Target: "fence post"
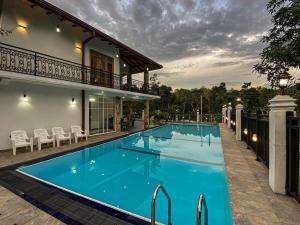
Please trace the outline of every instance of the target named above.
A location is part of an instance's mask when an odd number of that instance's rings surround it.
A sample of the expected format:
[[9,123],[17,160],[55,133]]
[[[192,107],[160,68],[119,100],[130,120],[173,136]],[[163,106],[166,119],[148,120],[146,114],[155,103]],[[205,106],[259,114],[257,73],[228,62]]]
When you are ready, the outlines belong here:
[[226,124],[226,112],[227,110],[226,105],[223,105],[222,110],[222,123]]
[[227,119],[228,117],[227,124],[228,128],[231,128],[231,115],[232,107],[229,105],[227,109]]
[[241,114],[243,109],[243,105],[241,104],[237,104],[235,108],[236,108],[236,140],[241,140]]
[[270,105],[269,120],[269,184],[274,193],[286,194],[285,186],[286,184],[286,170],[287,166],[286,161],[286,112],[293,112],[296,106],[295,101],[297,100],[285,95],[278,95],[269,101]]

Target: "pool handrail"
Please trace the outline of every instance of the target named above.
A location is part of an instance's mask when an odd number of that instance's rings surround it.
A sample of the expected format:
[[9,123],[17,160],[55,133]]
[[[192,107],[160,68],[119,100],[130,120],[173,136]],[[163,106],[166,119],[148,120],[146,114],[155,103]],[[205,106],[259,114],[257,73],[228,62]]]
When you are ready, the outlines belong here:
[[202,220],[202,214],[203,210],[202,209],[202,205],[204,205],[205,211],[204,210],[205,216],[204,221],[204,225],[208,225],[208,209],[205,198],[203,194],[202,193],[199,197],[198,201],[197,210],[196,221],[196,225],[201,225],[202,222],[201,218]]
[[168,202],[168,225],[172,225],[171,222],[171,199],[164,187],[163,188],[162,184],[158,184],[153,194],[151,206],[151,225],[155,225],[156,223],[155,219],[156,215],[156,201],[157,195],[159,191],[161,189],[167,198]]

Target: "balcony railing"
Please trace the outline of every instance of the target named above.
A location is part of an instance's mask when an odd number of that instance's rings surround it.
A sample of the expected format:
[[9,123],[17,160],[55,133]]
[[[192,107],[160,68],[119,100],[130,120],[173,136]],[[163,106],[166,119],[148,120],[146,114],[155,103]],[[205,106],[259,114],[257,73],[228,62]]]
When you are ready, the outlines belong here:
[[111,88],[154,95],[158,95],[158,87],[149,85],[137,80],[132,79],[130,83],[127,80],[126,76],[123,77],[117,74],[93,68],[52,56],[22,48],[6,44],[0,43],[0,70],[36,76],[49,78],[80,83],[91,85]]

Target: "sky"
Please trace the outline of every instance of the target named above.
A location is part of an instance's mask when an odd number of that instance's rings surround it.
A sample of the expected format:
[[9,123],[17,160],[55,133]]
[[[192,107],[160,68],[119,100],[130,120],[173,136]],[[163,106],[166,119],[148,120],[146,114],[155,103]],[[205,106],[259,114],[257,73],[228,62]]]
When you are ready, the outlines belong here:
[[266,77],[261,77],[253,72],[252,66],[259,61],[259,54],[263,47],[261,39],[271,26],[271,22],[266,7],[267,0],[74,0],[70,1],[62,0],[47,0],[50,2],[138,51],[163,65],[164,69],[153,71],[158,74],[160,83],[168,85],[174,88],[198,88],[202,86],[211,87],[225,81],[228,88],[234,88],[239,89],[244,82],[252,82],[253,86],[266,86]]

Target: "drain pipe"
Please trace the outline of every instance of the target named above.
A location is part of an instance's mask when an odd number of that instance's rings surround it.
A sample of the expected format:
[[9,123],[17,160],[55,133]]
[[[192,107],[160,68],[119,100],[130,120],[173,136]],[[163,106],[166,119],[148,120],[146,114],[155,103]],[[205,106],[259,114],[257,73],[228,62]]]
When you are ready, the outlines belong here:
[[[81,51],[82,49],[82,83],[88,82],[87,81],[87,76],[85,80],[85,45],[90,41],[96,36],[95,31],[92,31],[92,36],[89,37],[82,42]],[[85,90],[83,90],[81,91],[82,105],[82,130],[85,131]],[[87,73],[87,70],[86,71]]]

